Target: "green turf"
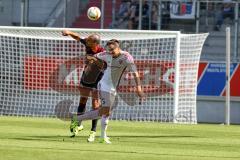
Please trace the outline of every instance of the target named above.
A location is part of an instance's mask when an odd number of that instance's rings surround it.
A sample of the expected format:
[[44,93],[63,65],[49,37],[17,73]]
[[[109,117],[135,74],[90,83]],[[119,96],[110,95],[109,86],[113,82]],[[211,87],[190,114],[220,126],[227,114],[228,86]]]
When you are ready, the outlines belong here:
[[69,123],[56,119],[30,118],[4,117],[0,117],[0,160],[7,160],[11,159],[18,160],[31,160],[35,159],[54,160],[65,160],[69,159],[90,160],[132,160],[157,160],[161,159],[174,160],[190,160],[209,159],[213,160],[230,159],[240,160],[240,126],[206,125],[185,125],[167,124],[143,122],[110,121],[109,132],[113,144],[100,144],[96,142],[90,144],[85,141],[89,132],[90,122],[85,123],[85,129],[80,135],[75,138],[69,138]]

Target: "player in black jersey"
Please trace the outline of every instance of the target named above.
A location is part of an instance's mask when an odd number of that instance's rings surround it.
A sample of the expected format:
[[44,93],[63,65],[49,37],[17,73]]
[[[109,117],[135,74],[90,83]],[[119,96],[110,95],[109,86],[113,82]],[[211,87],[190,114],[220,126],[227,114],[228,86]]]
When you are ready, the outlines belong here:
[[[62,33],[63,36],[70,36],[84,45],[86,49],[86,56],[93,56],[93,55],[104,51],[104,48],[100,46],[100,36],[96,34],[92,34],[85,38],[80,37],[80,35],[74,32],[67,30],[63,30]],[[81,79],[80,83],[81,87],[85,87],[92,88],[96,89],[98,83],[101,79],[103,75],[103,70],[97,65],[93,63],[86,63],[84,69]],[[78,115],[84,114],[84,113],[86,109],[86,103],[88,99],[88,97],[82,97],[84,96],[80,97],[80,100],[77,112]],[[82,130],[83,130],[83,126],[80,121],[77,126],[78,127],[74,127],[76,126],[72,120],[70,127],[71,137],[75,137],[78,132]],[[97,119],[93,120],[92,121],[92,126],[90,134],[88,140],[88,142],[92,142],[95,140],[97,121]],[[92,98],[92,109],[95,110],[99,108],[100,103],[99,99],[95,98]]]

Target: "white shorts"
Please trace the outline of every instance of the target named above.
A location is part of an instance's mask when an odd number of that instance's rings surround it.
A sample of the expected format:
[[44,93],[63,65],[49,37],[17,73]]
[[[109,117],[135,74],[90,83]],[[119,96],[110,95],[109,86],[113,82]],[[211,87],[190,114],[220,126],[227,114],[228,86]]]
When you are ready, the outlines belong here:
[[103,83],[98,83],[98,87],[101,103],[102,107],[108,107],[112,108],[113,105],[115,100],[116,94],[116,90],[108,85],[107,85]]

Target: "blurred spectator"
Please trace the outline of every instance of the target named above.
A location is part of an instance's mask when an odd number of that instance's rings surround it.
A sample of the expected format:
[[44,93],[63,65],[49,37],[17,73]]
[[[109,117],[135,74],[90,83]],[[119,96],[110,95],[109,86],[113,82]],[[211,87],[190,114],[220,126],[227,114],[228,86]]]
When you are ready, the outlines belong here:
[[[161,17],[162,15],[161,22],[161,29],[169,29],[170,19],[171,21],[170,16],[170,2],[163,1],[161,6],[162,8]],[[152,30],[156,30],[158,27],[158,16],[159,18],[158,13],[159,1],[153,1],[152,6],[151,15],[152,13],[151,28]]]
[[151,14],[152,18],[151,23],[151,29],[153,30],[157,30],[158,26],[158,2],[154,1],[153,0]]
[[132,2],[130,6],[130,18],[128,24],[128,29],[137,29],[137,27],[136,23],[135,23],[137,18],[135,14],[136,14],[136,9],[139,4],[138,5],[138,0],[132,0]]
[[216,23],[214,29],[214,30],[219,31],[221,29],[221,25],[223,24],[224,19],[229,18],[230,18],[231,21],[235,20],[234,19],[234,7],[232,3],[232,0],[224,0],[223,2],[223,6],[221,6],[220,11],[219,10],[216,14]]
[[130,9],[131,1],[132,0],[121,0],[121,2],[118,13],[118,17],[120,18],[124,18],[128,16],[128,13]]
[[[136,29],[138,28],[139,20],[139,0],[132,0],[132,2],[130,8],[130,19],[128,24],[128,28],[131,29]],[[143,0],[142,5],[143,3],[142,8],[142,29],[148,29],[149,27],[149,6],[147,1],[145,0]]]
[[121,28],[127,28],[127,24],[129,19],[130,10],[131,0],[122,0],[120,5],[119,10],[116,17],[116,24],[115,22],[114,27]]
[[161,22],[162,20],[161,25],[161,29],[169,29],[170,19],[171,21],[170,16],[170,2],[166,2],[166,1],[164,2],[163,0],[162,5],[162,17]]

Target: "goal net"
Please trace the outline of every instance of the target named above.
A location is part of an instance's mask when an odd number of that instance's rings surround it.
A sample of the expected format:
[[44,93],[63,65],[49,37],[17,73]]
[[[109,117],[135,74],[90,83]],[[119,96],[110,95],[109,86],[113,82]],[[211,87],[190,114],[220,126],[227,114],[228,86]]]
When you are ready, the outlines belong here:
[[[115,38],[120,40],[122,49],[128,51],[134,58],[141,80],[144,92],[148,98],[142,102],[138,99],[134,89],[135,84],[132,75],[126,71],[123,75],[119,87],[114,110],[110,118],[120,120],[154,121],[166,122],[197,123],[196,110],[196,96],[198,65],[203,44],[208,34],[182,34],[177,31],[141,31],[117,30],[69,29],[79,33],[83,38],[93,33],[99,34],[102,38],[101,45],[105,45],[107,40]],[[1,90],[0,95],[0,115],[28,116],[49,117],[57,117],[63,119],[67,119],[72,113],[76,112],[80,97],[79,88],[79,83],[84,65],[85,48],[81,43],[76,41],[69,37],[62,36],[60,28],[40,28],[0,27],[0,86]],[[88,101],[87,106],[90,111],[91,108],[91,101]]]

